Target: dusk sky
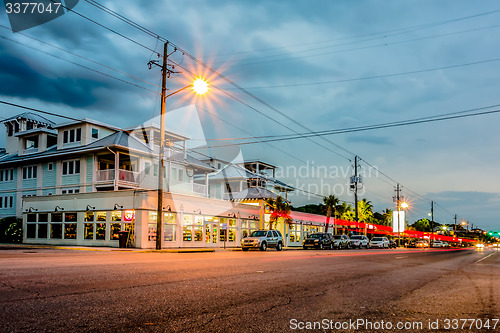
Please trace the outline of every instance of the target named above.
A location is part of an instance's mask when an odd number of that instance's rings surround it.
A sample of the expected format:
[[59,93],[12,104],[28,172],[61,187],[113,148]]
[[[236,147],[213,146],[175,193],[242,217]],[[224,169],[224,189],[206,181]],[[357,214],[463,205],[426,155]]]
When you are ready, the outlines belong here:
[[[195,103],[204,134],[182,133],[194,139],[242,138],[292,134],[388,123],[460,112],[467,114],[500,109],[500,2],[492,0],[295,1],[102,1],[98,2],[166,39],[218,72],[210,72],[179,51],[170,56],[180,74],[171,75],[167,87],[172,91],[183,87],[195,74],[207,78],[213,86],[205,97],[193,99],[193,94],[181,92],[167,99],[167,112]],[[355,155],[359,155],[364,188],[360,197],[370,200],[377,211],[393,207],[394,188],[399,181],[410,204],[408,222],[427,217],[433,199],[437,203],[434,210],[436,222],[452,224],[454,215],[486,230],[500,230],[500,148],[499,113],[374,130],[240,146],[244,160],[258,159],[280,167],[278,175],[286,183],[317,195],[297,191],[290,198],[296,206],[320,202],[322,196],[334,193],[344,201],[354,202],[348,187]],[[148,62],[159,58],[151,50],[163,53],[162,42],[82,0],[74,7],[75,11],[129,38],[124,38],[70,11],[53,21],[13,34],[6,12],[2,10],[0,16],[0,100],[76,118],[90,118],[128,129],[153,118],[160,113],[159,88],[161,77],[159,67],[148,68]],[[1,119],[27,111],[0,104]],[[185,120],[168,117],[167,128],[182,132]],[[236,156],[233,147],[217,149],[230,154]],[[232,141],[209,141],[211,145],[227,144]],[[237,85],[232,85],[220,78],[219,73]],[[57,123],[66,119],[46,116]],[[0,140],[0,148],[5,146],[4,133]],[[371,165],[372,173],[365,172]]]

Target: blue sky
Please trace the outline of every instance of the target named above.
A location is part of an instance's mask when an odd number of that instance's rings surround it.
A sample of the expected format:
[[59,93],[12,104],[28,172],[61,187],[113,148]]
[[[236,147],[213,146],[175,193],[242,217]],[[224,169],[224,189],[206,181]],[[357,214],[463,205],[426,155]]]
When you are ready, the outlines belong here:
[[[497,1],[368,1],[195,1],[115,2],[105,1],[101,3],[168,39],[249,91],[261,100],[256,99],[204,71],[186,56],[177,51],[170,57],[174,62],[209,78],[226,93],[212,89],[209,104],[205,99],[196,101],[206,138],[218,138],[289,134],[291,130],[306,132],[298,124],[315,131],[384,123],[456,112],[500,104],[499,5]],[[428,216],[431,200],[436,200],[435,221],[452,224],[453,213],[485,229],[499,229],[499,133],[497,129],[500,115],[494,114],[470,118],[330,136],[323,139],[283,141],[242,147],[243,158],[263,160],[289,170],[307,168],[309,173],[298,177],[290,172],[282,172],[284,181],[322,195],[335,190],[343,200],[352,201],[345,175],[352,173],[354,153],[362,157],[361,167],[375,166],[383,173],[364,174],[364,196],[379,210],[392,207],[395,181],[403,185],[403,194],[412,202],[409,221]],[[53,21],[23,32],[60,50],[4,28],[0,28],[0,99],[73,117],[97,119],[117,126],[130,127],[146,121],[159,113],[158,89],[160,74],[157,68],[147,69],[148,60],[157,59],[153,52],[120,37],[70,12]],[[149,48],[161,52],[161,43],[81,0],[74,10],[125,35]],[[180,94],[168,99],[167,110],[175,110],[193,100]],[[173,90],[183,86],[189,73],[181,69],[182,73],[169,78],[169,88]],[[301,194],[291,197],[296,205],[320,201],[319,197]],[[340,170],[338,176],[313,174],[314,167]],[[5,118],[21,111],[0,105],[0,115]],[[4,10],[0,14],[0,25],[10,26]],[[88,68],[111,75],[121,80],[102,75]],[[59,49],[70,51],[87,59],[79,58]],[[121,72],[103,67],[91,61],[106,65]]]

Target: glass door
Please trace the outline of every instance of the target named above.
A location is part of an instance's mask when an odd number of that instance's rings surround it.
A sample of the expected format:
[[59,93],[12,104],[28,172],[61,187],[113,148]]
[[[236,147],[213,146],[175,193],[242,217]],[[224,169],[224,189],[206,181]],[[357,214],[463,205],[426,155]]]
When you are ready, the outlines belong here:
[[205,222],[205,242],[207,246],[214,245],[218,244],[219,236],[219,224],[214,222]]

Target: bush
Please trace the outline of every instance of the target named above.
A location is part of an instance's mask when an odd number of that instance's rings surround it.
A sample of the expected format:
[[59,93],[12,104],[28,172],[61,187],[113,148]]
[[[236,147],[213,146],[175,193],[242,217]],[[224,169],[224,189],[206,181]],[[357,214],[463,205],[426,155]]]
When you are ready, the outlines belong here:
[[0,243],[22,243],[23,236],[22,227],[22,219],[12,216],[14,217],[7,217],[0,220]]

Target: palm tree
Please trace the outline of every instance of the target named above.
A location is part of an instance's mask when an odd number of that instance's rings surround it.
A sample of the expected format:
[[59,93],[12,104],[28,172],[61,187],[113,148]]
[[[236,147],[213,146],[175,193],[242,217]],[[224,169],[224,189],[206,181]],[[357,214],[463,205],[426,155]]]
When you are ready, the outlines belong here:
[[350,205],[345,202],[342,203],[342,204],[336,207],[337,218],[339,218],[345,220],[350,221],[354,220],[354,212],[351,205]]
[[332,210],[336,211],[336,208],[340,201],[339,198],[338,198],[333,195],[329,195],[328,197],[323,197],[323,202],[327,209],[326,215],[325,230],[325,234],[328,230],[330,217],[331,217]]
[[368,199],[364,199],[358,202],[358,219],[359,221],[368,222],[372,217],[373,219],[373,206],[370,201],[366,200]]
[[285,222],[290,222],[291,220],[290,213],[291,209],[287,201],[284,200],[282,196],[277,196],[277,199],[269,198],[266,200],[266,204],[269,208],[271,212],[270,221],[270,229],[273,229],[273,223],[277,222],[278,218],[284,218]]

